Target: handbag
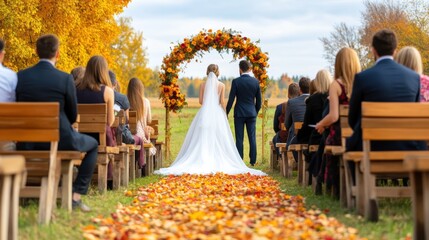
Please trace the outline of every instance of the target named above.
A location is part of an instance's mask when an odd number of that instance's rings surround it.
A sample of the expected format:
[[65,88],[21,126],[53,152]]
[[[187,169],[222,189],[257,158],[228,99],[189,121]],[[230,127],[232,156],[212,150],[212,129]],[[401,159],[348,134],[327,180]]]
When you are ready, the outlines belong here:
[[126,144],[135,144],[135,141],[133,136],[129,128],[128,124],[118,125],[118,129],[121,133],[122,138],[122,142]]

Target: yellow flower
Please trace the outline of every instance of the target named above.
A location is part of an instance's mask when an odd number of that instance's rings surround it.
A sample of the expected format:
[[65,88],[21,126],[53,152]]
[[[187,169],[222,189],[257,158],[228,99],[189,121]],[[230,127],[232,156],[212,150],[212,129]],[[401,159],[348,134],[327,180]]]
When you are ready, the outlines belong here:
[[173,72],[174,71],[170,68],[168,68],[167,71],[169,73]]

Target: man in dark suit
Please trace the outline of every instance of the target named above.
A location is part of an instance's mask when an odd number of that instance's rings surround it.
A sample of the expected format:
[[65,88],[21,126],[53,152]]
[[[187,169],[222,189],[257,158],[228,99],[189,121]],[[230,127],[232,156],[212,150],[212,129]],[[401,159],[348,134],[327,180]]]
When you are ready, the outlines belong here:
[[[70,124],[76,122],[77,112],[77,108],[76,91],[72,75],[56,69],[55,65],[59,55],[59,39],[54,35],[49,34],[39,37],[36,43],[36,50],[40,60],[37,64],[18,73],[18,81],[16,91],[16,98],[18,102],[60,102],[60,139],[58,147],[59,150],[75,150],[86,153],[85,157],[80,165],[78,174],[73,184],[73,200],[72,205],[74,209],[79,208],[83,211],[90,211],[90,208],[81,202],[81,195],[86,194],[96,165],[98,143],[94,138],[75,132]],[[49,144],[27,143],[22,143],[17,146],[18,149],[32,150],[37,149],[42,150],[49,149]]]
[[[275,147],[277,143],[286,143],[288,135],[288,133],[286,129],[281,129],[281,124],[284,124],[286,113],[287,105],[287,101],[278,105],[277,105],[273,121],[273,128],[276,134],[275,134],[272,141]],[[288,98],[289,100],[295,98],[299,96],[299,85],[296,83],[291,83],[288,87]],[[279,150],[276,146],[277,156],[280,156]]]
[[250,163],[253,167],[256,162],[257,151],[256,146],[256,118],[261,106],[261,92],[259,82],[256,78],[250,76],[249,74],[251,70],[251,65],[247,60],[242,60],[239,64],[240,77],[233,80],[226,109],[227,116],[230,111],[235,98],[237,98],[234,110],[234,123],[236,139],[236,147],[242,159],[243,157],[243,149],[244,127],[246,124],[247,133],[249,141],[250,151],[249,150]]
[[299,80],[300,96],[295,98],[288,101],[285,122],[285,126],[289,133],[287,143],[289,146],[293,137],[295,136],[294,131],[294,122],[303,122],[306,108],[305,100],[309,95],[310,79],[306,77],[303,77]]
[[[353,130],[353,134],[347,142],[347,151],[362,151],[361,113],[361,104],[363,101],[376,102],[419,102],[420,78],[418,74],[411,70],[397,63],[393,59],[393,55],[397,46],[397,42],[395,33],[389,30],[380,30],[373,36],[372,43],[372,49],[376,62],[374,66],[360,73],[356,74],[353,85],[353,89],[349,105],[349,124]],[[426,143],[419,141],[374,141],[371,145],[372,150],[421,150],[426,149]]]

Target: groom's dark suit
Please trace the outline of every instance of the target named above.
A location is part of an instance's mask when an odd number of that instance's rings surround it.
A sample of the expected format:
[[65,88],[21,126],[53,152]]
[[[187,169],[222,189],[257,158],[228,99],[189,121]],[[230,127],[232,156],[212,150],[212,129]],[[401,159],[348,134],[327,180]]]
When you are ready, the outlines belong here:
[[243,157],[243,149],[244,125],[246,125],[250,148],[249,156],[251,165],[255,164],[257,152],[256,145],[256,118],[261,106],[261,92],[258,80],[245,73],[233,80],[226,109],[228,115],[230,111],[235,98],[237,98],[234,110],[234,121],[236,140],[236,147],[242,159]]

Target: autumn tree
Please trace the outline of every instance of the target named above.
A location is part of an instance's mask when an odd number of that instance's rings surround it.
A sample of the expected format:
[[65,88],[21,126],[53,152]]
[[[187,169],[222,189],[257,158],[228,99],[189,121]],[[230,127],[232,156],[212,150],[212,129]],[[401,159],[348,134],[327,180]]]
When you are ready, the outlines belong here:
[[0,35],[7,43],[7,51],[5,64],[15,70],[19,70],[27,67],[37,62],[37,57],[35,53],[35,42],[40,35],[47,33],[55,33],[59,38],[61,43],[60,54],[60,58],[57,65],[62,70],[69,71],[76,66],[81,65],[85,65],[90,56],[97,54],[102,55],[108,60],[109,64],[114,64],[110,48],[112,43],[118,35],[120,30],[115,21],[114,16],[120,13],[131,0],[93,0],[89,1],[79,0],[15,0],[13,1],[0,1]]
[[152,73],[151,69],[147,67],[147,63],[146,50],[143,46],[143,33],[134,30],[131,26],[131,18],[126,18],[122,17],[117,20],[120,29],[120,33],[116,40],[112,45],[111,51],[112,51],[113,60],[116,64],[111,68],[117,75],[117,77],[122,86],[121,91],[126,92],[129,80],[133,77],[136,77],[142,81],[145,87],[149,87],[152,85],[158,85],[158,82],[151,81],[152,77]]

